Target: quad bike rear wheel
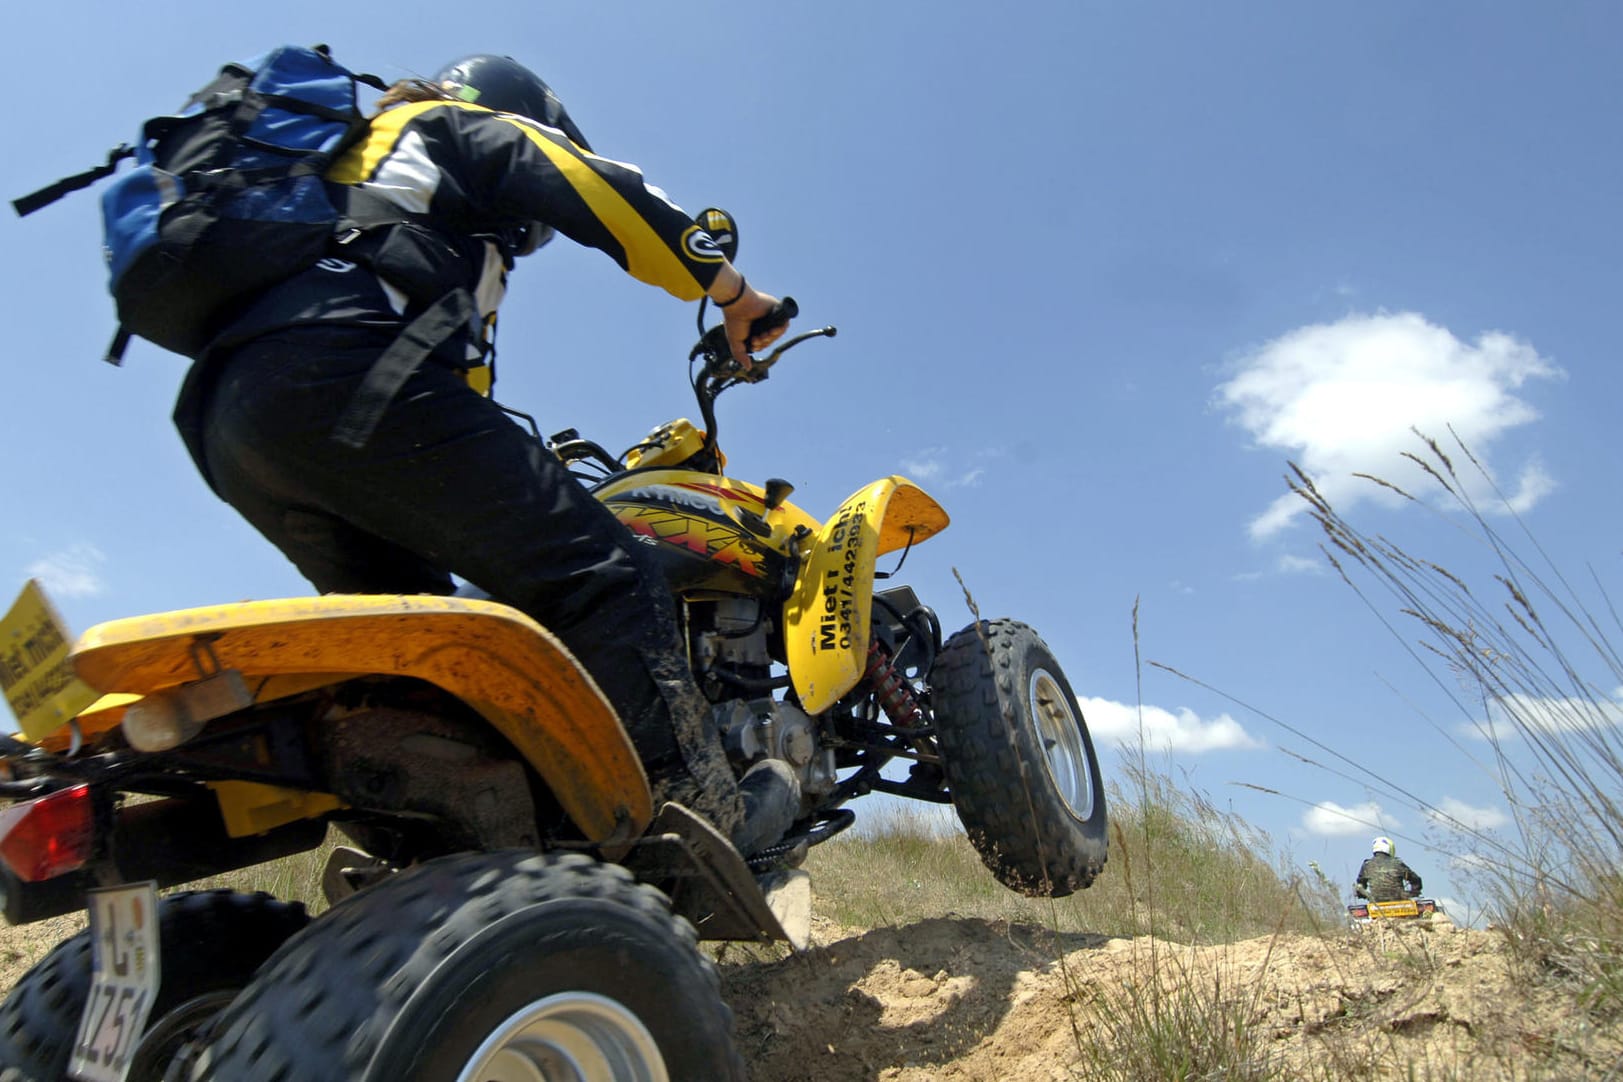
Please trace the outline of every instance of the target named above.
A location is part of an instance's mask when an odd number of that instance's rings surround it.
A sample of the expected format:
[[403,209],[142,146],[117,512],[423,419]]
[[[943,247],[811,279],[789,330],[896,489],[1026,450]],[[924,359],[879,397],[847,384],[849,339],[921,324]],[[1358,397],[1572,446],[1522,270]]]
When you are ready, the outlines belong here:
[[[162,983],[144,1032],[135,1049],[128,1076],[131,1082],[162,1082],[172,1062],[186,1051],[191,1040],[247,985],[254,972],[281,943],[309,922],[301,904],[278,901],[269,895],[208,891],[177,894],[161,899],[158,909]],[[0,1082],[53,1082],[65,1078],[71,1051],[91,985],[92,945],[88,930],[62,942],[14,986],[0,1010]]]
[[575,854],[549,855],[519,850],[451,855],[426,862],[344,900],[284,947],[221,1019],[194,1078],[226,1082],[392,1082],[405,1078],[453,1082],[660,1082],[689,1079],[743,1079],[715,967],[699,950],[692,926],[672,914],[664,894],[635,882],[624,869]]
[[938,742],[954,804],[976,850],[1001,883],[1026,895],[1061,897],[1089,886],[1107,860],[1108,824],[1101,774],[1090,736],[1070,685],[1051,651],[1033,629],[1010,619],[974,624],[951,637],[929,673],[930,696]]

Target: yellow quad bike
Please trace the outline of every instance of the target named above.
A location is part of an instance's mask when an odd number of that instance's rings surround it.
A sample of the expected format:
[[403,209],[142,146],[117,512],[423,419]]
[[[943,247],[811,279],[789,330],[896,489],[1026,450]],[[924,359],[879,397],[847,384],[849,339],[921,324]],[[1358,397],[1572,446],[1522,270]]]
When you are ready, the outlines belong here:
[[[832,328],[793,337],[745,374],[733,364],[718,327],[706,332],[689,359],[704,428],[675,420],[618,457],[570,432],[547,442],[661,561],[682,613],[694,676],[709,697],[736,770],[775,757],[799,775],[803,814],[785,841],[746,860],[709,823],[675,803],[656,808],[627,732],[594,682],[548,630],[504,604],[470,597],[334,596],[247,602],[116,621],[93,628],[69,648],[40,598],[19,607],[0,641],[0,669],[24,730],[0,741],[0,876],[6,918],[16,925],[88,906],[92,927],[53,950],[0,1005],[0,1074],[7,1078],[295,1080],[727,1079],[744,1077],[715,970],[697,940],[804,941],[811,906],[804,852],[852,824],[851,800],[872,792],[953,805],[995,877],[1020,892],[1060,897],[1089,885],[1106,860],[1106,812],[1098,761],[1072,689],[1043,640],[1020,622],[985,620],[943,640],[937,618],[905,585],[875,590],[876,561],[934,536],[949,519],[920,487],[897,475],[864,485],[821,523],[788,501],[788,482],[744,483],[723,474],[713,406],[720,391],[765,378],[785,351]],[[317,847],[332,824],[357,844],[336,849],[322,880],[333,906],[312,920],[298,904],[227,890],[156,891]]]
[[1433,899],[1415,896],[1388,901],[1359,900],[1347,906],[1348,920],[1355,926],[1365,925],[1375,921],[1394,920],[1430,919],[1443,911],[1441,906]]

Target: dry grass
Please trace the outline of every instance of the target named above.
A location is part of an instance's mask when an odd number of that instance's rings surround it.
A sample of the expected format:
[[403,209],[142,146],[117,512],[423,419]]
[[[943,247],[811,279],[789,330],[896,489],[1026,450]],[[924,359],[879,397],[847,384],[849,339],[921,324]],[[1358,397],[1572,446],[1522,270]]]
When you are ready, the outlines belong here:
[[1025,898],[994,881],[962,831],[941,827],[941,819],[901,808],[887,812],[876,824],[813,850],[809,865],[831,919],[848,928],[895,926],[945,914],[1049,927],[1059,933],[1107,931],[1122,936],[1151,935],[1186,943],[1221,943],[1279,931],[1312,933],[1330,924],[1340,927],[1333,896],[1289,871],[1267,836],[1214,806],[1201,792],[1178,787],[1169,776],[1133,773],[1136,791],[1111,788],[1112,849],[1109,866],[1090,889],[1059,900]]
[[[1504,835],[1477,830],[1409,793],[1403,802],[1450,828],[1454,855],[1465,859],[1488,902],[1489,918],[1505,935],[1528,978],[1579,993],[1583,1005],[1600,1019],[1623,1020],[1623,696],[1623,624],[1600,577],[1590,568],[1581,590],[1551,559],[1505,500],[1496,508],[1521,534],[1513,543],[1469,494],[1493,480],[1457,436],[1450,451],[1423,436],[1419,452],[1406,456],[1424,472],[1436,496],[1490,570],[1475,584],[1434,560],[1418,557],[1389,539],[1363,533],[1333,508],[1299,469],[1290,487],[1308,503],[1325,536],[1324,551],[1334,568],[1409,651],[1457,710],[1459,720],[1474,725],[1514,823]],[[1369,479],[1417,504],[1432,506],[1387,482]]]

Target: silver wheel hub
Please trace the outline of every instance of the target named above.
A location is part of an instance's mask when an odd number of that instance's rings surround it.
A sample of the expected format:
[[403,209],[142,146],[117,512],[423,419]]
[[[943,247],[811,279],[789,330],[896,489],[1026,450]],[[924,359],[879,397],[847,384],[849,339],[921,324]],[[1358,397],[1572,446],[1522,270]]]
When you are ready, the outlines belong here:
[[1043,752],[1044,763],[1051,781],[1072,815],[1083,821],[1090,819],[1093,813],[1094,797],[1091,764],[1074,702],[1058,681],[1046,670],[1038,668],[1032,672],[1028,685],[1028,706]]
[[594,993],[574,991],[553,994],[527,1005],[506,1019],[481,1045],[458,1076],[459,1082],[669,1082],[663,1059],[651,1034],[634,1013],[617,1001]]

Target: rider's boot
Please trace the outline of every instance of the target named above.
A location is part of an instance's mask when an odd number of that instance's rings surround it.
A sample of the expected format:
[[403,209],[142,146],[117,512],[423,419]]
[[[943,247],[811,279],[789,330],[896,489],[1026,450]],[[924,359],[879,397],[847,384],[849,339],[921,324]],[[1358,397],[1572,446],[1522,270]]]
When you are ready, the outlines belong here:
[[731,835],[734,846],[745,856],[753,855],[781,840],[800,814],[801,790],[798,777],[784,760],[768,759],[755,764],[738,783],[744,806],[744,818]]
[[[685,666],[655,656],[648,659],[648,667],[659,691],[664,717],[675,740],[675,755],[661,756],[659,764],[648,763],[656,802],[677,801],[706,817],[746,857],[780,841],[799,815],[801,794],[798,779],[786,763],[770,759],[753,767],[739,783],[727,756],[709,703],[698,690]],[[645,719],[640,743],[657,740],[658,720]]]

